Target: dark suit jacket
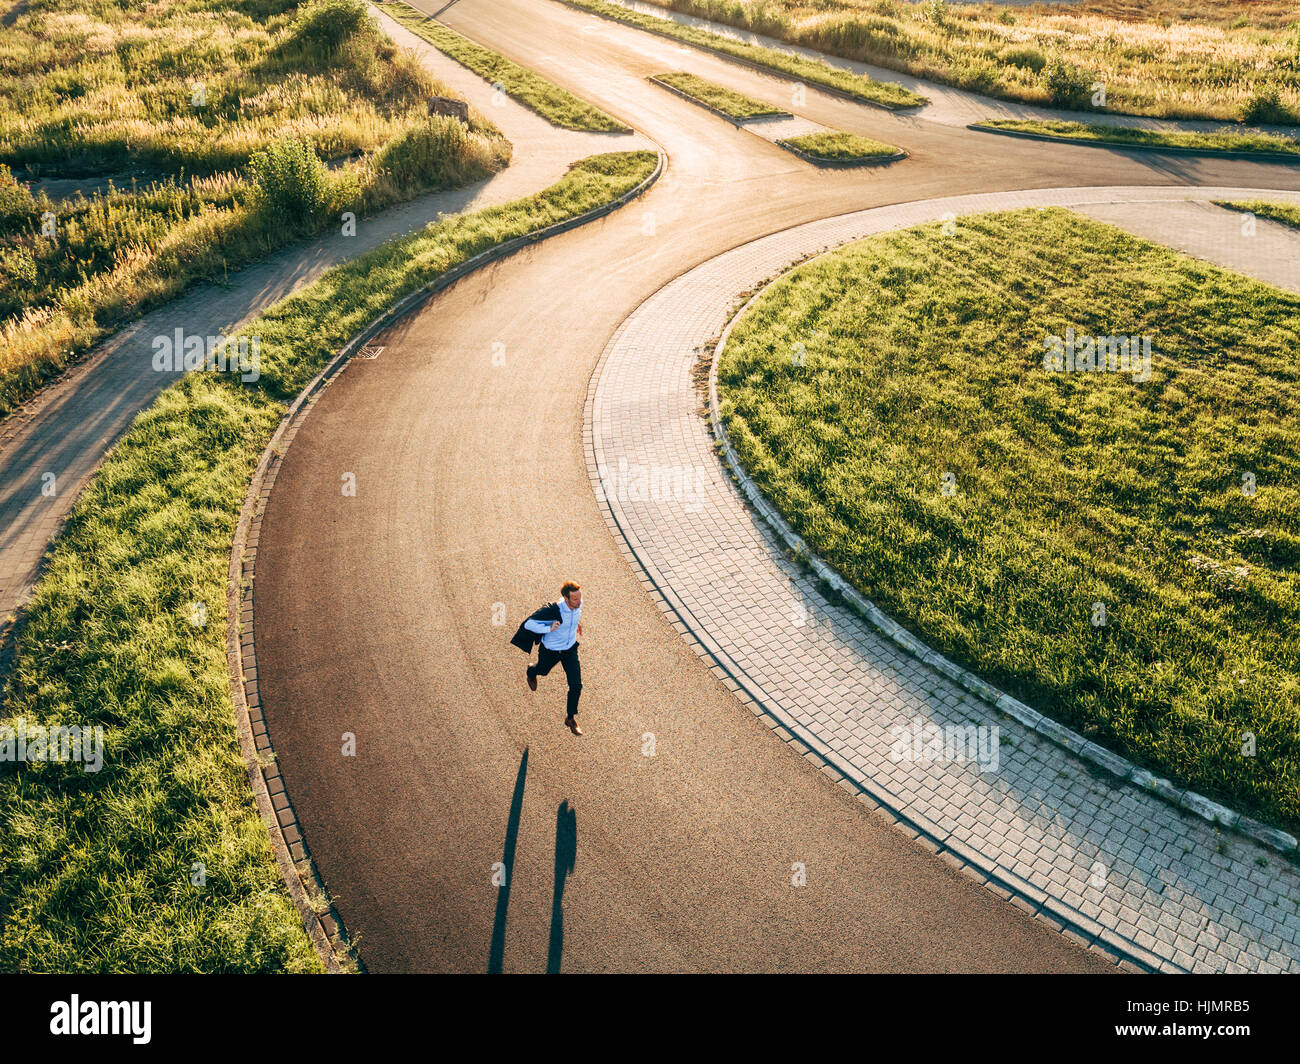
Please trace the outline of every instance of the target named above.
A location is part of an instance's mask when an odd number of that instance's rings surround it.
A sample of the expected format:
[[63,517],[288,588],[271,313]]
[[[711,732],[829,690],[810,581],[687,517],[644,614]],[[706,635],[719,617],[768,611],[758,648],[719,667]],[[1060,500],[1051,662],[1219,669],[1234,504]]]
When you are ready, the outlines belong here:
[[[542,640],[542,635],[531,631],[522,624],[509,642],[530,655],[534,647]],[[563,620],[558,603],[545,604],[527,619],[550,622]]]

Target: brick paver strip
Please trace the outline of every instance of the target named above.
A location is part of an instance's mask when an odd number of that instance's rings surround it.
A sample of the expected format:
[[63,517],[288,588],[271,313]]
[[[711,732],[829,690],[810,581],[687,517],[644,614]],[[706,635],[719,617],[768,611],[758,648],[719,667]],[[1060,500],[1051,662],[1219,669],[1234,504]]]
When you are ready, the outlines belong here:
[[[529,196],[560,179],[573,161],[604,152],[655,147],[643,137],[566,131],[554,127],[377,11],[385,30],[399,45],[413,49],[433,74],[452,86],[502,130],[514,146],[514,160],[505,170],[471,186],[430,194],[356,222],[356,236],[347,237],[337,231],[278,252],[231,275],[228,286],[201,285],[121,329],[0,425],[0,620],[7,624],[28,596],[46,548],[98,464],[132,421],[175,377],[153,370],[153,338],[183,329],[186,334],[215,335],[236,333],[239,324],[323,274],[327,269],[447,215]],[[43,494],[48,472],[54,474],[54,495]]]
[[[586,414],[589,471],[610,525],[646,574],[648,587],[688,641],[775,730],[895,817],[905,828],[1010,900],[1084,942],[1122,958],[1126,967],[1173,971],[1300,971],[1300,872],[1277,852],[1114,779],[1015,718],[1007,717],[844,607],[820,595],[816,578],[788,559],[772,528],[757,516],[718,458],[694,377],[702,352],[719,337],[742,292],[753,290],[809,254],[872,234],[968,213],[1025,207],[1124,204],[1166,205],[1178,213],[1189,199],[1266,198],[1300,201],[1295,193],[1179,187],[1046,190],[956,197],[878,208],[812,223],[746,244],[691,270],[644,302],[612,338],[592,379]],[[999,770],[982,774],[975,764],[891,761],[892,727],[922,725],[997,725],[1002,737]],[[1283,255],[1296,256],[1300,239],[1280,228],[1268,236]],[[1261,260],[1259,272],[1275,276],[1278,264]],[[1222,210],[1223,226],[1238,227],[1238,217]]]

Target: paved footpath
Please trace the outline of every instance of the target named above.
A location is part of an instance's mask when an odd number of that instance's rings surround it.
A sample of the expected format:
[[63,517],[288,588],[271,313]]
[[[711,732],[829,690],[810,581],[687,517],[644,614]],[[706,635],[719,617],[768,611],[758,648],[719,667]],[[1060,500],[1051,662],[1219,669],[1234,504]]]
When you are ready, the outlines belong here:
[[[355,237],[335,233],[282,250],[231,275],[228,285],[203,284],[119,330],[19,410],[0,423],[0,631],[8,627],[30,592],[45,550],[97,465],[135,417],[175,378],[152,369],[153,339],[183,329],[186,334],[215,335],[236,333],[239,324],[320,276],[327,269],[448,214],[478,209],[531,194],[557,181],[573,161],[603,152],[653,147],[645,138],[635,135],[582,133],[555,128],[384,15],[376,13],[385,30],[401,46],[414,49],[428,69],[495,124],[513,144],[513,162],[504,171],[474,185],[427,195],[357,222]],[[50,482],[53,473],[54,495],[42,491]]]
[[[815,222],[742,245],[691,270],[645,301],[612,338],[595,377],[588,410],[593,486],[607,496],[607,520],[629,547],[684,638],[715,659],[777,734],[801,743],[890,809],[926,843],[991,882],[989,888],[1059,927],[1067,919],[1138,962],[1166,972],[1300,972],[1300,872],[1274,852],[1243,836],[1225,834],[1159,798],[1095,773],[1060,747],[992,710],[817,591],[813,580],[785,557],[774,536],[744,501],[716,454],[692,372],[702,349],[719,336],[741,293],[751,291],[808,254],[868,235],[946,218],[987,210],[1059,204],[1113,217],[1183,211],[1190,200],[1254,197],[1248,190],[1169,188],[1093,188],[963,196],[883,207]],[[998,770],[981,773],[978,765],[892,761],[893,727],[996,725],[1002,730]],[[1278,228],[1266,248],[1294,262],[1300,255],[1300,236]],[[661,477],[659,499],[630,487],[637,475]],[[1279,267],[1262,245],[1251,272],[1274,277]],[[1201,222],[1208,231],[1239,227],[1239,215],[1222,210],[1220,223]],[[1213,251],[1214,240],[1202,240],[1197,250]],[[1290,193],[1265,197],[1300,202]]]

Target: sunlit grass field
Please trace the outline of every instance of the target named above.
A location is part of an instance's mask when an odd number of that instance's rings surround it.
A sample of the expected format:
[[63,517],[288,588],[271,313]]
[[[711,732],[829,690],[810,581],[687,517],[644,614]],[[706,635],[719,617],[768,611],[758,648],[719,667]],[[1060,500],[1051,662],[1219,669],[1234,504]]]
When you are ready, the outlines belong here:
[[414,59],[401,53],[356,15],[365,9],[342,3],[295,4],[286,0],[162,0],[158,3],[122,5],[104,0],[33,0],[20,8],[0,40],[0,162],[38,168],[43,177],[93,173],[151,165],[167,172],[212,173],[243,165],[252,154],[285,135],[310,140],[321,159],[341,159],[375,149],[409,126],[412,107],[422,103],[431,81]]
[[1105,111],[1175,118],[1241,119],[1251,123],[1300,123],[1300,7],[1275,0],[1246,5],[1228,0],[1086,0],[1082,3],[1020,7],[898,0],[650,0],[661,6],[979,93],[1031,103],[1092,110],[1093,85],[1105,84]]
[[[121,323],[173,297],[200,278],[224,281],[232,270],[339,219],[345,210],[363,214],[423,192],[485,177],[509,161],[509,144],[477,116],[470,127],[427,115],[427,98],[450,92],[380,34],[360,0],[317,0],[301,8],[285,0],[178,0],[123,6],[101,0],[32,0],[0,35],[0,416]],[[275,157],[307,194],[292,205],[264,196],[254,171],[258,157]],[[65,192],[78,178],[91,186],[87,194]]]
[[[731,438],[748,471],[801,536],[866,596],[944,654],[1045,713],[1164,776],[1294,832],[1300,825],[1300,387],[1300,298],[1058,209],[962,218],[950,236],[937,224],[867,240],[801,266],[761,295],[732,332],[718,368],[722,412]],[[1048,372],[1046,342],[1075,335],[1150,337],[1151,372]]]
[[[248,324],[243,331],[261,338],[262,376],[253,385],[213,372],[188,373],[136,419],[75,505],[26,613],[0,723],[104,727],[106,751],[101,771],[89,773],[73,762],[0,763],[0,971],[65,972],[312,971],[321,967],[280,878],[248,784],[237,738],[226,663],[226,580],[233,534],[251,473],[289,401],[353,335],[404,295],[491,246],[610,202],[651,175],[658,158],[651,151],[597,156],[575,165],[561,181],[531,197],[438,222],[332,270]],[[193,623],[197,602],[206,605],[206,625]],[[194,885],[194,862],[204,865],[206,882]]]

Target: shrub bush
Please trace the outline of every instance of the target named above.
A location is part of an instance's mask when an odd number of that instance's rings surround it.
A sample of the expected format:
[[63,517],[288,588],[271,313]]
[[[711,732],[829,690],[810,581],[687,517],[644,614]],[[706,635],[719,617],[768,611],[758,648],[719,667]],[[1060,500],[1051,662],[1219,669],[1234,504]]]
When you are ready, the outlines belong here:
[[983,60],[974,60],[962,64],[957,71],[959,84],[965,90],[976,93],[988,93],[999,84],[999,74],[997,68],[992,64]]
[[770,6],[766,3],[759,3],[749,7],[745,11],[745,17],[750,27],[756,32],[767,35],[779,37],[790,30],[791,23],[787,14],[781,9],[780,5]]
[[1296,114],[1282,102],[1278,88],[1271,86],[1262,86],[1257,88],[1242,106],[1240,114],[1242,122],[1249,124],[1294,124],[1297,120]]
[[936,26],[943,27],[948,24],[950,11],[946,0],[928,0],[923,9],[925,17]]
[[1053,58],[1043,69],[1040,76],[1052,102],[1061,107],[1081,107],[1090,100],[1093,78],[1089,73],[1059,58]]
[[[370,159],[362,175],[364,186],[359,193],[361,208],[369,210],[422,193],[462,185],[485,177],[509,163],[510,146],[503,138],[481,135],[455,117],[431,116],[427,120],[392,141]],[[343,184],[335,182],[335,210],[347,209],[348,200],[342,193]]]
[[19,313],[31,303],[32,294],[36,287],[38,276],[36,260],[27,248],[20,245],[7,248],[0,247],[0,318],[8,318]]
[[293,40],[316,47],[331,55],[352,38],[372,31],[374,25],[363,0],[317,0],[300,9],[293,31]]
[[252,156],[249,165],[250,173],[258,194],[260,206],[276,220],[295,228],[309,228],[319,213],[330,201],[330,182],[326,170],[309,142],[285,137]]
[[879,16],[854,17],[845,16],[824,21],[816,27],[815,45],[836,54],[855,55],[863,58],[880,55],[907,56],[915,51],[914,45],[898,22]]

